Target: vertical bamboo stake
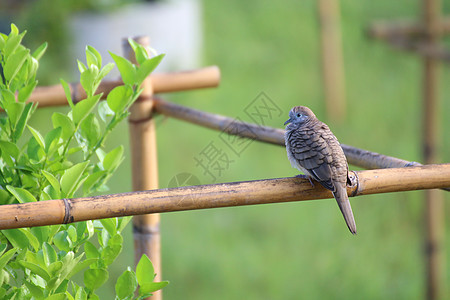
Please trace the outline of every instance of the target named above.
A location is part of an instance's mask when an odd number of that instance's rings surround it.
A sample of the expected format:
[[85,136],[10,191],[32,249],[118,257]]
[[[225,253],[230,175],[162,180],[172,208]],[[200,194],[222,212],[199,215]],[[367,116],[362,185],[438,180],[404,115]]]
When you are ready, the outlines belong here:
[[341,40],[341,34],[339,4],[339,0],[318,0],[318,9],[320,24],[321,52],[323,86],[328,120],[342,121],[345,117],[346,111],[344,70]]
[[[443,297],[444,263],[444,205],[441,193],[437,190],[429,190],[425,192],[425,214],[426,230],[425,234],[426,264],[426,299],[440,299]],[[437,59],[426,57],[424,59],[424,78],[423,119],[423,151],[424,164],[434,163],[438,161],[438,156],[437,152],[439,136],[438,115],[438,102],[439,95],[438,91],[439,71],[439,63]],[[423,15],[426,32],[426,39],[430,46],[436,45],[440,37],[439,33],[441,4],[439,0],[424,0],[423,5],[424,17]]]
[[[157,155],[155,123],[151,115],[153,104],[152,96],[153,90],[149,77],[142,84],[143,92],[130,109],[129,124],[132,157],[132,170],[133,190],[137,191],[154,189],[158,189],[158,178]],[[156,275],[155,281],[161,281],[160,230],[159,232],[160,214],[150,214],[148,215],[135,216],[133,219],[133,230],[135,249],[135,259],[136,264],[143,254],[147,255],[153,263]],[[125,40],[124,45],[125,55],[131,60],[136,62],[130,45]],[[149,46],[149,37],[139,37],[134,39],[142,45]],[[158,300],[162,299],[161,291],[154,292],[151,300]]]

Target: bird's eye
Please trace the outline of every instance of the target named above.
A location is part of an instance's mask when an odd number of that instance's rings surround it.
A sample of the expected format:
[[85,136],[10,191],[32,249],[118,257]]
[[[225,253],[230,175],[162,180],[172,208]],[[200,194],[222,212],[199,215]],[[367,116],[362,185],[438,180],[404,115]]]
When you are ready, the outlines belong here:
[[298,112],[297,117],[301,117],[301,114],[299,113]]

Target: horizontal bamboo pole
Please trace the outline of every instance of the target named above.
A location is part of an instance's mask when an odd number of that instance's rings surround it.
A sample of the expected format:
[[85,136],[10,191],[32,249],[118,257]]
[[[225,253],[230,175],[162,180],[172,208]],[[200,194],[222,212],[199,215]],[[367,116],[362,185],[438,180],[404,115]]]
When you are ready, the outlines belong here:
[[389,38],[384,40],[393,47],[397,49],[411,52],[416,53],[425,57],[430,58],[437,59],[442,61],[446,63],[450,63],[450,51],[445,48],[441,45],[437,45],[426,43],[428,42],[403,39]]
[[[19,204],[3,205],[0,210],[0,229],[5,229],[40,226],[76,222],[88,220],[144,214],[238,206],[332,198],[332,193],[319,184],[311,185],[308,179],[294,177],[240,182],[161,189],[74,199],[52,200]],[[406,168],[399,168],[368,170],[351,172],[352,185],[347,187],[349,196],[354,196],[424,189],[442,188],[450,186],[450,163],[439,165],[429,165]]]
[[[284,136],[284,130],[265,126],[238,121],[234,119],[220,115],[208,113],[165,101],[157,97],[154,102],[154,107],[157,112],[172,117],[199,125],[208,128],[225,132],[229,134],[236,135],[264,142],[283,146],[285,145]],[[421,164],[400,159],[357,148],[342,144],[342,147],[347,157],[349,163],[353,165],[368,169],[386,168],[390,168],[421,165]]]
[[[383,25],[379,23],[371,26],[368,31],[368,35],[373,38],[377,38],[386,42],[391,46],[397,49],[416,53],[428,58],[438,59],[448,63],[450,60],[450,51],[441,45],[429,43],[423,40],[414,36],[415,35],[426,37],[427,32],[425,26],[422,24],[413,24],[398,26],[391,26]],[[438,27],[437,26],[438,36],[442,33],[450,33],[450,19],[448,19]]]
[[[396,21],[376,21],[370,25],[367,32],[370,37],[382,39],[389,38],[395,36],[402,37],[411,36],[415,37],[418,36],[426,36],[427,30],[425,24],[420,23],[416,21],[408,20],[400,20]],[[444,18],[439,22],[438,29],[440,34],[450,34],[450,18]]]
[[[216,66],[210,66],[205,68],[189,71],[151,74],[150,78],[154,93],[162,93],[196,89],[214,87],[218,86],[220,81],[220,69]],[[32,93],[28,101],[39,103],[39,107],[54,106],[63,106],[68,104],[63,88],[60,84],[51,86],[37,87]],[[113,88],[122,84],[122,80],[103,80],[99,87],[97,93],[103,92],[105,97]],[[73,102],[77,102],[87,97],[80,83],[72,83],[70,85]]]

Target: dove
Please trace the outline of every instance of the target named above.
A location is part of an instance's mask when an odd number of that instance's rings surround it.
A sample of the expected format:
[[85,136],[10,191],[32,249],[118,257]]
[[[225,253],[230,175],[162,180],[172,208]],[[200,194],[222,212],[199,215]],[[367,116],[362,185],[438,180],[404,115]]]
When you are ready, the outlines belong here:
[[337,139],[326,124],[317,119],[315,115],[308,107],[302,106],[296,106],[291,109],[289,113],[289,119],[283,124],[286,125],[285,136],[285,143],[288,158],[292,166],[305,174],[314,187],[313,179],[332,192],[344,217],[346,223],[351,233],[356,235],[356,226],[353,214],[346,190],[346,184],[351,182],[348,175],[348,164],[343,151]]

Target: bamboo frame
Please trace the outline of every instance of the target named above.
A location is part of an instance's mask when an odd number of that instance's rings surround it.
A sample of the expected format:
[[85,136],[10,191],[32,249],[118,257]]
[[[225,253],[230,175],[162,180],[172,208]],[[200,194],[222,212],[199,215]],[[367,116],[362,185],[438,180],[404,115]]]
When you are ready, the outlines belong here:
[[438,59],[446,63],[450,63],[450,52],[441,46],[437,45],[431,45],[421,41],[412,41],[405,38],[399,38],[393,37],[385,39],[385,41],[395,48],[401,50],[407,51],[418,54],[425,57],[434,59]]
[[[154,105],[155,111],[161,114],[212,129],[224,132],[230,134],[248,138],[272,144],[283,146],[285,145],[284,134],[284,130],[235,120],[235,119],[216,114],[209,113],[197,110],[180,105],[165,101],[159,98],[155,98]],[[341,144],[349,163],[353,165],[368,169],[418,166],[422,164],[384,155],[353,147],[345,144]]]
[[[373,22],[369,27],[367,32],[369,36],[373,38],[384,39],[396,36],[400,37],[405,36],[411,36],[416,37],[425,36],[427,31],[426,27],[422,23],[410,20],[402,20],[398,21],[381,21]],[[442,18],[438,25],[439,34],[441,35],[450,33],[450,18]]]
[[[444,271],[443,264],[445,256],[444,249],[445,226],[444,217],[444,205],[442,194],[436,190],[425,191],[425,205],[424,216],[426,227],[424,241],[426,252],[425,251],[426,271],[426,299],[441,299],[444,291]],[[434,58],[425,56],[423,59],[424,65],[423,77],[422,128],[422,148],[423,158],[425,163],[434,163],[438,161],[439,125],[438,109],[439,97],[439,61]],[[425,28],[425,43],[431,47],[438,45],[440,38],[441,25],[440,17],[441,4],[439,0],[423,0],[423,20]]]
[[371,25],[368,30],[368,34],[370,37],[382,40],[386,42],[396,49],[412,52],[431,59],[438,59],[448,63],[450,62],[450,51],[439,44],[437,38],[444,34],[450,34],[450,17],[441,21],[434,22],[433,27],[433,34],[436,41],[432,43],[422,40],[425,39],[429,36],[429,30],[426,23],[415,23],[404,21],[394,23],[376,22]]
[[[152,78],[146,78],[141,86],[143,90],[141,94],[134,104],[130,108],[129,125],[132,168],[132,176],[133,190],[136,191],[157,189],[159,184],[158,179],[157,149],[156,142],[156,128],[152,112],[153,102],[152,97],[153,93]],[[143,254],[146,254],[152,262],[156,274],[155,281],[162,281],[160,229],[160,214],[147,214],[145,215],[138,215],[133,218],[133,234],[135,250],[135,263],[138,263]],[[126,38],[123,42],[123,50],[126,57],[136,64],[133,51]],[[150,47],[150,41],[148,37],[139,37],[134,40],[145,47]],[[162,299],[162,292],[160,290],[153,293],[153,296],[146,299],[158,300]]]
[[[236,206],[323,199],[333,197],[330,191],[317,184],[313,187],[307,178],[290,177],[284,178],[239,182],[172,188],[71,199],[53,200],[17,204],[3,205],[0,211],[0,230],[13,228],[30,227],[68,223],[90,220],[143,214],[193,210]],[[363,195],[440,188],[450,186],[450,163],[446,164],[417,166],[407,168],[399,168],[368,170],[349,172],[353,184],[347,187],[348,194],[353,197]]]
[[346,112],[345,81],[343,58],[342,52],[339,4],[339,0],[318,0],[318,12],[320,24],[320,37],[322,72],[322,76],[327,116],[327,120],[333,120],[341,122],[345,119]]
[[[210,66],[200,69],[180,72],[160,73],[156,73],[149,76],[154,93],[163,93],[172,92],[214,87],[218,87],[220,80],[220,69],[216,66]],[[63,106],[68,104],[62,85],[56,85],[41,87],[36,87],[27,102],[34,102],[38,103],[39,107],[58,106]],[[115,87],[123,84],[122,80],[103,80],[96,93],[104,92],[104,99],[110,91]],[[73,101],[78,102],[87,97],[80,83],[73,83],[70,85]]]

